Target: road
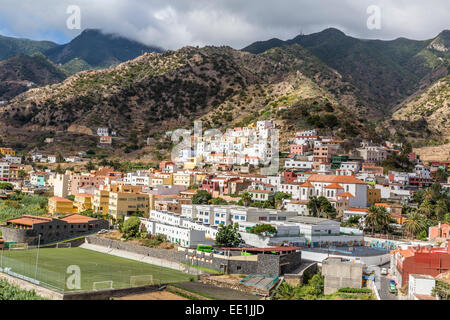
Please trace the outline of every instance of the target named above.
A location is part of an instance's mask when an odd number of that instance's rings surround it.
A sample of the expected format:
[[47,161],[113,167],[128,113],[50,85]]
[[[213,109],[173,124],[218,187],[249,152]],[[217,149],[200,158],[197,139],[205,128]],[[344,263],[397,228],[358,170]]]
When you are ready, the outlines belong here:
[[[381,300],[398,300],[398,296],[395,295],[389,292],[390,283],[390,279],[387,275],[383,275],[379,272],[376,273],[379,274],[379,281],[376,281],[376,284],[379,290],[379,292]],[[389,263],[379,266],[379,267],[380,272],[382,267],[383,268],[389,269]]]

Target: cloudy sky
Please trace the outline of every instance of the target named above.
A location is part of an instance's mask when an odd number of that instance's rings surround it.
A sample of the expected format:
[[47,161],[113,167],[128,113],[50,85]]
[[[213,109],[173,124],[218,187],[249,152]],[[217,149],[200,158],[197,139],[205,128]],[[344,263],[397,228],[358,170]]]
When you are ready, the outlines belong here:
[[[380,39],[394,39],[398,37],[405,37],[413,39],[427,39],[435,37],[442,29],[450,29],[450,0],[444,0],[14,0],[0,0],[0,34],[39,40],[50,40],[60,43],[68,42],[85,28],[96,28],[130,37],[150,45],[156,45],[169,49],[176,49],[186,45],[229,45],[238,49],[258,40],[265,40],[275,37],[285,40],[292,38],[302,32],[306,34],[317,32],[329,27],[337,27],[349,35],[361,38]],[[79,6],[81,14],[81,30],[70,30],[67,26],[67,21],[70,15],[66,11],[71,4]],[[368,29],[367,22],[373,12],[367,13],[368,6],[377,5],[380,10],[380,29]]]

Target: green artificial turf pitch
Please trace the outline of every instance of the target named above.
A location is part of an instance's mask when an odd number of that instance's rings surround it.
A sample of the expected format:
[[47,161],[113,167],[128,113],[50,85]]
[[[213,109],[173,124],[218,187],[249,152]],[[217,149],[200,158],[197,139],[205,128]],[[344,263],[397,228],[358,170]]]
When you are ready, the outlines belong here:
[[[39,281],[42,286],[62,291],[93,290],[93,282],[113,281],[113,288],[131,287],[130,276],[152,275],[154,283],[158,284],[163,283],[169,283],[189,281],[190,276],[179,271],[159,266],[89,250],[81,248],[40,248],[38,258],[38,267],[36,273],[36,263],[37,249],[23,250],[3,250],[3,254],[1,264],[2,268],[9,267],[10,271]],[[81,289],[76,289],[70,288],[70,283],[67,287],[67,281],[74,272],[67,269],[70,266],[78,266],[80,271],[80,276]],[[106,283],[104,284],[97,284],[97,289],[108,288],[110,284]],[[134,278],[133,284],[139,283],[139,279]]]

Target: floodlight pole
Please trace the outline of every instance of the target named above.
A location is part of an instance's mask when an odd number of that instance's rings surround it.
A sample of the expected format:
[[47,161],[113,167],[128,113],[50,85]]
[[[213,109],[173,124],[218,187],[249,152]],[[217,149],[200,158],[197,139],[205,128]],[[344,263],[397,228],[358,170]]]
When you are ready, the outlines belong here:
[[36,260],[35,275],[35,280],[37,280],[38,263],[39,252],[40,242],[41,234],[39,234],[38,240],[37,253]]

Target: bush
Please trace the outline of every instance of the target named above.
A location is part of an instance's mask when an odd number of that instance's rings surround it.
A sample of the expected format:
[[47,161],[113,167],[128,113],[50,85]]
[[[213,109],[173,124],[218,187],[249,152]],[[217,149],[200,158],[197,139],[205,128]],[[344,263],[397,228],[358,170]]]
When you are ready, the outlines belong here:
[[373,292],[369,289],[365,288],[358,288],[344,287],[339,289],[338,292],[345,293],[357,293],[370,294]]
[[140,221],[138,217],[134,216],[130,217],[124,222],[122,230],[126,239],[131,238],[136,236],[139,232],[140,225]]

